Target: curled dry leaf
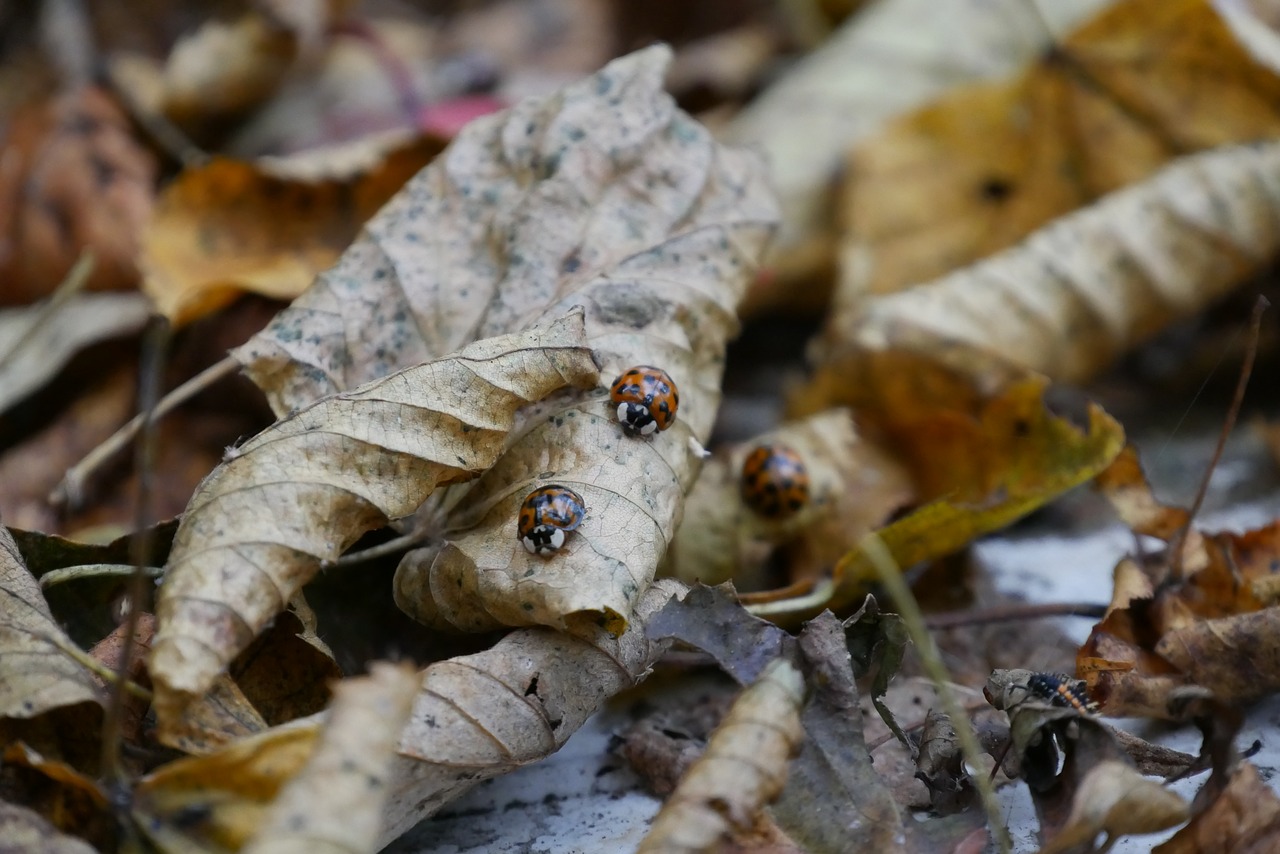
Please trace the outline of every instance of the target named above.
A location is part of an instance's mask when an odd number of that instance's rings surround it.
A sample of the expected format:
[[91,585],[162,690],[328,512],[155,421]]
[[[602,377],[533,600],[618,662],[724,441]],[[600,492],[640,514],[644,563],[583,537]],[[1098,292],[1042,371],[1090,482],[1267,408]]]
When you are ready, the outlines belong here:
[[[381,847],[476,784],[542,758],[557,750],[610,696],[643,680],[653,662],[670,646],[669,641],[650,641],[645,626],[651,615],[683,590],[677,582],[660,579],[641,597],[628,630],[618,638],[598,627],[587,627],[579,634],[563,634],[543,628],[515,630],[484,652],[432,664],[422,673],[421,688],[387,776],[388,803],[377,847]],[[149,833],[171,850],[192,850],[204,839],[217,840],[223,849],[238,847],[253,835],[281,786],[304,766],[319,731],[320,717],[313,716],[242,740],[213,755],[171,762],[139,782],[134,814]]]
[[1162,717],[1178,716],[1168,703],[1170,690],[1188,682],[1209,689],[1220,702],[1250,701],[1280,689],[1280,611],[1257,587],[1274,577],[1274,565],[1280,557],[1280,521],[1242,533],[1205,534],[1193,531],[1180,541],[1181,527],[1169,523],[1186,519],[1186,511],[1157,504],[1135,458],[1123,458],[1109,473],[1102,487],[1136,531],[1183,544],[1183,560],[1177,563],[1170,554],[1140,563],[1126,558],[1117,566],[1111,606],[1077,654],[1077,671],[1088,681],[1092,695],[1112,714],[1146,714]]
[[119,289],[135,286],[137,275],[135,260],[141,230],[151,210],[157,167],[153,157],[134,140],[126,116],[108,95],[91,86],[22,108],[10,119],[3,135],[4,170],[0,170],[0,279],[6,284],[0,291],[0,304],[28,304],[52,291],[86,248],[94,254],[94,268],[89,281],[90,288]]
[[314,749],[304,768],[285,785],[272,805],[259,831],[243,850],[249,854],[266,854],[374,851],[381,825],[386,794],[386,771],[421,681],[411,666],[373,663],[369,676],[338,682],[334,688],[334,699]]
[[1080,779],[1065,822],[1054,836],[1040,849],[1040,854],[1059,854],[1077,850],[1104,833],[1111,840],[1124,835],[1137,835],[1153,833],[1179,825],[1187,819],[1189,811],[1187,801],[1158,782],[1145,778],[1128,763],[1112,760],[1104,760],[1091,767]]
[[[774,263],[784,268],[806,265],[799,256],[819,233],[832,230],[828,190],[849,147],[879,128],[887,119],[937,96],[962,81],[993,78],[1013,71],[1066,27],[1105,4],[1108,0],[1059,0],[1033,8],[1018,0],[966,0],[941,4],[926,0],[882,0],[853,17],[823,45],[806,57],[733,120],[725,136],[731,142],[758,146],[767,157],[784,208],[784,225]],[[794,289],[779,292],[771,303],[795,298]]]
[[1225,785],[1207,805],[1196,804],[1200,809],[1190,822],[1169,840],[1153,849],[1154,854],[1211,854],[1222,851],[1239,852],[1243,854],[1262,854],[1280,848],[1280,798],[1254,765],[1242,761],[1230,774]]
[[709,850],[733,830],[749,828],[764,807],[784,788],[789,761],[800,745],[804,732],[799,719],[804,697],[804,679],[795,665],[781,658],[767,667],[758,680],[743,692],[709,740],[705,753],[686,773],[653,822],[651,829],[638,850],[644,854],[655,852],[697,852]]
[[399,135],[282,158],[249,162],[219,158],[188,168],[163,191],[142,237],[143,286],[159,311],[175,322],[187,322],[223,305],[243,290],[281,299],[295,298],[346,249],[364,222],[443,148],[441,140]]
[[[1050,47],[1036,64],[1008,82],[980,84],[956,91],[934,105],[902,118],[855,150],[841,206],[851,240],[844,246],[843,299],[846,303],[927,281],[1011,245],[1049,221],[1103,195],[1151,175],[1170,158],[1221,145],[1271,138],[1280,130],[1280,77],[1253,59],[1208,0],[1120,0]],[[1150,262],[1157,277],[1177,268],[1136,246],[1134,263]],[[1040,315],[1036,301],[1026,297],[1030,315]],[[1120,237],[1141,240],[1143,234],[1126,231]],[[1072,258],[1059,259],[1069,277]],[[1194,209],[1187,212],[1193,221],[1203,215]],[[1246,257],[1256,244],[1244,242]]]
[[[826,568],[866,533],[878,526],[912,497],[906,473],[884,453],[857,437],[849,410],[839,409],[813,415],[722,450],[705,463],[686,505],[684,518],[663,571],[689,583],[716,584],[732,576],[739,588],[759,587],[764,566],[777,546],[784,544],[792,578],[810,576]],[[780,521],[767,519],[753,512],[743,501],[742,471],[744,459],[756,448],[769,444],[781,444],[795,451],[806,467],[809,483],[809,501],[798,512]]]
[[7,529],[0,527],[0,588],[4,593],[4,606],[0,616],[0,718],[32,718],[52,709],[88,702],[101,702],[99,687],[91,672],[67,653],[76,646],[56,622],[34,577],[27,571],[12,537]]
[[857,350],[877,351],[899,347],[967,346],[1063,381],[1083,382],[1121,354],[1176,320],[1192,315],[1231,290],[1245,276],[1267,264],[1280,247],[1280,143],[1251,146],[1228,147],[1180,159],[1145,182],[1112,194],[1093,206],[1061,218],[1008,251],[925,284],[877,299],[847,298],[827,331],[825,362],[834,371]]
[[177,719],[183,705],[206,690],[234,657],[243,650],[326,560],[335,559],[364,532],[388,520],[412,513],[438,485],[470,479],[495,461],[520,407],[568,384],[587,387],[598,382],[596,367],[584,341],[582,311],[573,311],[545,327],[481,341],[452,356],[396,373],[354,391],[328,397],[269,428],[240,447],[196,491],[175,537],[157,607],[158,626],[149,666],[157,690],[156,707],[162,726]]

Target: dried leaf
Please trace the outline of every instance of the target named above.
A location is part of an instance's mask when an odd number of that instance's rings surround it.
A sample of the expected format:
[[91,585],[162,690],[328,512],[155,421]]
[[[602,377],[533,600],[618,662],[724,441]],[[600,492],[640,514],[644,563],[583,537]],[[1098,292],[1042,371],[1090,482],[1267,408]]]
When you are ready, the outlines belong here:
[[1189,812],[1187,802],[1160,783],[1143,777],[1127,763],[1112,760],[1100,762],[1089,769],[1081,778],[1066,821],[1057,834],[1041,848],[1040,854],[1061,854],[1091,841],[1104,833],[1109,840],[1124,835],[1148,834],[1173,827],[1185,821]]
[[786,781],[788,763],[804,738],[799,716],[804,694],[804,680],[796,666],[784,659],[778,659],[740,696],[711,737],[702,758],[689,769],[656,818],[638,850],[642,852],[707,851],[732,830],[749,827],[766,804],[780,792]]
[[26,304],[47,295],[60,282],[86,248],[93,253],[94,267],[89,283],[90,288],[117,289],[132,287],[138,278],[135,263],[139,233],[150,211],[157,167],[153,157],[133,139],[126,116],[109,96],[95,88],[85,88],[22,109],[10,119],[3,140],[4,169],[0,174],[0,282],[0,304]]
[[199,140],[226,130],[227,125],[265,101],[284,80],[297,55],[298,47],[297,35],[256,10],[233,21],[208,20],[198,31],[179,42],[170,53],[163,74],[161,107],[168,118]]
[[[401,213],[393,201],[385,231],[416,239],[424,209],[466,227],[466,233],[441,237],[432,246],[443,258],[419,252],[396,263],[404,279],[388,302],[414,291],[413,301],[461,323],[419,322],[431,334],[486,333],[531,321],[571,304],[586,306],[588,337],[602,363],[602,375],[611,379],[633,365],[660,365],[680,389],[680,413],[673,427],[641,442],[623,434],[603,389],[553,398],[529,412],[501,458],[448,513],[445,546],[407,555],[396,575],[396,601],[406,612],[428,625],[476,630],[535,623],[564,627],[571,621],[601,622],[618,633],[670,543],[716,412],[726,339],[737,327],[733,313],[772,225],[772,206],[753,158],[717,147],[706,131],[675,110],[659,84],[670,51],[655,47],[619,60],[545,102],[528,102],[495,119],[476,122],[401,195],[414,203]],[[524,495],[550,482],[566,486],[585,498],[587,518],[553,561],[524,553],[511,531]],[[347,258],[365,258],[374,248],[358,247]],[[413,347],[435,347],[435,338],[412,342]],[[440,276],[446,269],[456,273],[447,286]],[[397,248],[390,236],[378,247]],[[367,369],[353,353],[357,372]]]
[[453,356],[400,372],[353,391],[324,399],[247,441],[201,485],[192,499],[174,541],[157,606],[159,626],[150,661],[161,728],[177,719],[182,706],[203,692],[315,573],[322,561],[334,559],[362,533],[387,520],[412,513],[438,484],[468,479],[494,463],[520,407],[568,384],[587,385],[597,382],[596,366],[582,339],[582,313],[577,310],[545,327],[479,342]]
[[1154,854],[1214,854],[1221,851],[1230,851],[1236,854],[1264,854],[1280,846],[1280,799],[1251,763],[1241,762],[1230,775],[1225,786],[1210,803],[1170,840],[1153,849]]
[[[658,581],[642,596],[627,632],[618,638],[595,626],[573,636],[541,628],[513,631],[487,651],[433,664],[422,673],[422,687],[387,778],[390,797],[379,848],[478,783],[540,759],[557,750],[608,697],[639,682],[670,643],[647,640],[645,626],[649,617],[681,589],[675,581]],[[211,756],[180,760],[163,767],[139,782],[135,804],[136,819],[169,850],[208,850],[213,842],[221,849],[238,848],[254,833],[281,786],[304,766],[321,724],[314,716],[242,740]]]
[[0,312],[0,342],[22,342],[16,351],[7,349],[0,363],[0,412],[6,411],[53,378],[77,352],[99,341],[130,335],[139,331],[151,313],[146,298],[138,294],[83,294],[72,298],[43,319],[28,338],[23,339],[47,306],[43,304]]
[[32,718],[52,709],[88,702],[101,703],[99,686],[90,671],[67,654],[76,647],[55,621],[36,581],[26,569],[12,537],[6,529],[0,528],[0,587],[5,593],[5,604],[0,618],[0,717]]
[[[1013,71],[1035,51],[1048,46],[1057,33],[1109,0],[1062,0],[1032,8],[1017,0],[935,3],[930,0],[883,0],[853,17],[822,46],[802,60],[735,119],[725,135],[732,142],[759,146],[768,158],[784,210],[779,255],[790,255],[815,233],[832,229],[827,190],[850,146],[879,128],[888,118],[919,105],[966,80],[993,78]],[[783,299],[794,298],[794,290],[779,294]]]
[[244,850],[252,854],[295,852],[349,852],[373,850],[379,833],[386,794],[386,772],[401,730],[410,713],[421,680],[409,665],[373,664],[369,676],[336,683],[333,703],[314,749],[304,768],[282,789],[257,833]]
[[51,824],[34,811],[22,806],[0,802],[0,839],[4,840],[5,847],[12,851],[32,852],[36,854],[95,854],[96,849],[83,840],[60,832]]
[[373,218],[341,260],[265,330],[234,353],[280,415],[320,397],[456,350],[473,340],[511,332],[562,314],[571,303],[585,306],[589,337],[609,369],[657,363],[674,377],[682,392],[681,419],[705,440],[718,404],[718,360],[761,243],[770,233],[777,214],[754,157],[721,148],[660,90],[671,51],[658,46],[627,56],[546,99],[533,99],[468,124],[445,153],[415,178]]
[[787,785],[773,811],[781,827],[808,851],[862,850],[891,852],[907,850],[903,817],[873,763],[864,738],[859,697],[841,623],[828,611],[809,624],[800,637],[799,647],[812,671],[813,692],[801,715],[806,739],[792,765]]
[[[855,243],[846,247],[845,300],[885,293],[931,279],[1011,245],[1049,221],[1108,192],[1151,175],[1170,158],[1219,145],[1269,138],[1280,132],[1280,77],[1254,60],[1207,0],[1121,0],[1054,44],[1037,63],[1011,81],[971,86],[894,123],[854,152],[842,208]],[[1101,325],[1079,327],[1102,334]],[[1079,371],[1069,362],[1058,370]]]
[[[883,433],[892,438],[911,467],[923,495],[945,495],[877,531],[901,569],[957,551],[976,537],[1004,527],[1104,469],[1125,445],[1121,426],[1098,407],[1089,405],[1087,430],[1049,412],[1042,400],[1046,382],[1035,378],[1020,380],[987,397],[964,382],[911,358],[899,359],[891,353],[867,360],[856,374],[845,373],[843,390],[829,386],[835,393],[865,398],[869,419],[881,419]],[[827,601],[818,605],[801,599],[793,612],[780,603],[769,607],[770,618],[792,620],[822,607],[843,608],[858,602],[877,573],[871,560],[857,547],[840,560],[833,573],[835,588]],[[747,594],[745,602],[762,601]]]
[[443,148],[440,140],[399,135],[290,157],[249,162],[218,158],[186,170],[164,190],[142,237],[143,287],[161,312],[177,323],[187,322],[217,308],[244,290],[280,299],[295,298],[346,249],[364,222]]
[[1174,321],[1192,315],[1234,288],[1245,276],[1267,264],[1280,246],[1276,199],[1280,199],[1280,144],[1265,144],[1231,147],[1179,159],[1146,181],[1103,198],[1098,204],[1057,220],[1001,254],[905,291],[869,300],[847,294],[827,333],[824,361],[835,366],[850,358],[850,352],[910,348],[928,352],[946,347],[968,347],[1063,381],[1084,381],[1126,351]]

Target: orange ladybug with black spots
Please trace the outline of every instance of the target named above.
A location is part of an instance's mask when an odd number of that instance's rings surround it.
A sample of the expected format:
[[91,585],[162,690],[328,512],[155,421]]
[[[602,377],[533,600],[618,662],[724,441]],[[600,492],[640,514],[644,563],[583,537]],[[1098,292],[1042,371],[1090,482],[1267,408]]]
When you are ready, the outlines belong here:
[[618,420],[629,433],[645,436],[668,429],[675,421],[679,403],[679,394],[676,384],[664,370],[652,366],[642,365],[630,368],[615,379],[610,390],[610,399],[615,406]]
[[586,514],[585,503],[578,493],[562,485],[551,484],[533,491],[525,498],[518,515],[517,535],[526,550],[535,555],[548,556],[559,550],[564,544],[567,534],[580,526]]
[[765,444],[755,448],[745,457],[741,472],[741,494],[745,503],[754,513],[768,520],[779,521],[789,518],[806,506],[810,499],[810,478],[803,460],[792,448],[782,444]]

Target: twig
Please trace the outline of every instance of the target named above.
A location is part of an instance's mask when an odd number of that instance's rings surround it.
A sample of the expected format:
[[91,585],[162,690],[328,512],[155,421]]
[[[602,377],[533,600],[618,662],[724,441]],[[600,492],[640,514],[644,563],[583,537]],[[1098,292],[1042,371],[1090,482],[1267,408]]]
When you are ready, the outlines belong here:
[[[67,506],[76,507],[83,501],[85,485],[90,476],[109,459],[126,447],[137,435],[144,422],[144,414],[139,414],[129,421],[77,463],[68,470],[59,484],[49,496],[50,503],[56,507]],[[227,356],[174,389],[158,402],[151,416],[155,419],[163,417],[216,382],[234,373],[239,364],[232,356]]]
[[[868,752],[873,752],[881,746],[892,741],[897,741],[897,734],[889,731],[873,742],[866,743]],[[967,713],[977,712],[989,707],[989,703],[984,698],[964,705],[963,709]],[[905,727],[900,727],[905,734],[922,728],[927,724],[928,720],[927,716]]]
[[1105,616],[1107,605],[1092,603],[1054,603],[1036,604],[1019,603],[987,608],[948,612],[924,616],[925,626],[932,630],[964,626],[1064,616],[1098,619]]
[[[893,601],[908,633],[916,647],[925,670],[933,682],[943,708],[951,720],[963,755],[970,768],[981,768],[982,749],[963,706],[952,689],[951,680],[934,641],[927,628],[918,604],[904,580],[894,557],[877,533],[872,532],[864,537],[858,547],[876,568],[880,581]],[[991,833],[1001,854],[1011,853],[1012,843],[991,783],[983,774],[973,774],[971,778],[987,813]]]
[[101,772],[113,804],[127,814],[129,789],[126,770],[121,763],[120,741],[128,677],[136,651],[136,634],[141,612],[140,605],[149,583],[145,557],[150,551],[152,505],[156,450],[156,411],[162,372],[170,335],[168,320],[161,318],[154,321],[145,338],[140,376],[140,403],[144,418],[137,445],[138,488],[134,522],[135,533],[130,543],[130,552],[135,568],[129,582],[129,609],[124,625],[124,638],[120,656],[119,674],[105,711],[102,734]]
[[[116,577],[129,575],[137,569],[133,564],[85,564],[62,568],[44,573],[39,580],[40,588],[45,589],[61,583],[88,578]],[[164,569],[156,567],[144,567],[143,571],[152,579],[161,576]]]
[[1262,316],[1270,304],[1266,297],[1260,295],[1255,302],[1250,321],[1249,336],[1244,359],[1232,401],[1221,429],[1215,449],[1188,513],[1187,520],[1171,541],[1170,575],[1173,579],[1182,578],[1184,546],[1191,524],[1201,508],[1206,497],[1212,473],[1216,467],[1224,450],[1226,442],[1237,420],[1256,357],[1260,335]]

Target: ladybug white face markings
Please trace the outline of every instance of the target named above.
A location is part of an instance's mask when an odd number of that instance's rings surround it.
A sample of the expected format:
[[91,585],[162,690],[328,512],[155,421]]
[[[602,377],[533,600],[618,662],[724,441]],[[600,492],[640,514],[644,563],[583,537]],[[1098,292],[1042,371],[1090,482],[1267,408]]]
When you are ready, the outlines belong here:
[[641,365],[630,368],[617,377],[610,388],[610,399],[616,406],[616,417],[625,430],[633,435],[648,436],[668,428],[674,423],[679,403],[679,393],[674,381],[664,370],[651,366]]
[[525,549],[531,554],[549,557],[563,547],[567,533],[578,528],[586,515],[585,504],[581,496],[572,490],[557,484],[549,484],[530,493],[522,504],[518,518],[517,535]]

